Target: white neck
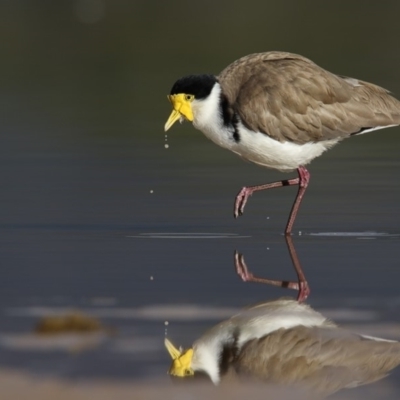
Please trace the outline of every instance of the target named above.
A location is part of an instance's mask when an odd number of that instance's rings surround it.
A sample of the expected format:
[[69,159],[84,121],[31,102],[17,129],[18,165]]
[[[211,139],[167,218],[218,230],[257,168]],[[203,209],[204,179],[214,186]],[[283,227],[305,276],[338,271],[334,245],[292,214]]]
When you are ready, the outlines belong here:
[[194,120],[193,121],[193,126],[204,133],[206,137],[207,137],[219,146],[232,150],[232,146],[234,142],[232,138],[232,132],[225,126],[224,126],[220,108],[221,94],[221,86],[217,81],[208,97],[203,100],[194,100],[192,103],[192,108]]
[[193,345],[194,354],[191,365],[194,370],[200,370],[208,374],[214,384],[218,384],[221,378],[219,366],[221,353],[224,345],[229,344],[233,341],[232,329],[234,328],[230,322],[226,321],[212,328],[207,332],[197,341]]

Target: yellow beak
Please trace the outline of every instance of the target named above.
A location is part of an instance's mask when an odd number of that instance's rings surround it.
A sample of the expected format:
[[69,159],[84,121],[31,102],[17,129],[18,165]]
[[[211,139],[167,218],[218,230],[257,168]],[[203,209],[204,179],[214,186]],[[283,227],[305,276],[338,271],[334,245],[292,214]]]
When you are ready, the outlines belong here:
[[164,343],[172,359],[173,359],[172,364],[169,370],[169,374],[175,376],[181,377],[188,376],[193,376],[194,372],[191,367],[191,363],[193,356],[193,349],[191,348],[182,353],[182,352],[175,347],[168,339],[165,339]]
[[169,130],[176,121],[183,117],[190,121],[193,121],[193,114],[191,104],[192,99],[187,100],[185,94],[176,94],[167,96],[173,107],[173,110],[164,127],[165,131]]
[[164,343],[167,350],[173,360],[177,359],[182,354],[181,351],[174,346],[171,341],[170,341],[166,338],[165,337]]

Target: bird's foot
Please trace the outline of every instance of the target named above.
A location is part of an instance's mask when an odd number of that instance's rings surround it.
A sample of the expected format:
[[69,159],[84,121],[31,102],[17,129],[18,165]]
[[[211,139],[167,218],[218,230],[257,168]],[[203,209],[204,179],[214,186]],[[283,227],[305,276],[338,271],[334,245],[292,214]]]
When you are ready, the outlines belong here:
[[237,273],[244,283],[245,282],[249,282],[254,280],[254,278],[253,274],[246,269],[237,269]]
[[252,273],[249,272],[246,264],[244,261],[243,255],[235,251],[235,256],[234,254],[235,260],[235,266],[236,272],[242,280],[244,282],[252,281],[254,277]]
[[304,302],[308,297],[310,295],[310,291],[308,283],[305,281],[300,281],[299,284],[298,294],[297,301],[300,303]]
[[236,218],[241,215],[243,214],[245,205],[246,205],[248,198],[252,195],[253,191],[252,189],[247,187],[243,187],[236,197],[235,201],[234,210],[234,217]]

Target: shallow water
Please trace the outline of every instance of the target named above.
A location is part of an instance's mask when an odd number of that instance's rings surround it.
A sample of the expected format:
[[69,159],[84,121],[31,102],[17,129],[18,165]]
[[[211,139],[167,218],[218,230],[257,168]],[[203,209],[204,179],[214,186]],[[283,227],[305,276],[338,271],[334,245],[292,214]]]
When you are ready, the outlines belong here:
[[[22,163],[17,155],[8,156],[6,167],[12,181],[21,182],[8,192],[8,202],[3,198],[3,209],[7,209],[0,231],[3,274],[0,293],[2,309],[0,340],[0,366],[25,369],[33,373],[71,378],[106,377],[137,379],[165,376],[169,361],[163,346],[165,333],[175,342],[187,346],[209,327],[233,314],[242,307],[283,296],[296,296],[295,291],[242,282],[234,271],[234,250],[242,253],[250,270],[257,275],[273,279],[296,280],[282,232],[295,190],[285,189],[262,193],[251,198],[243,216],[235,221],[232,215],[233,197],[242,184],[259,182],[274,174],[246,164],[220,151],[225,165],[220,168],[217,162],[187,162],[178,157],[191,149],[181,145],[178,135],[172,138],[169,153],[162,149],[163,138],[160,134],[160,140],[149,143],[142,154],[125,159],[118,154],[104,155],[104,143],[94,140],[79,154],[50,150],[47,157],[34,157]],[[400,278],[398,213],[396,209],[400,195],[396,187],[380,184],[383,176],[387,181],[396,171],[392,168],[397,152],[393,150],[391,159],[366,174],[363,168],[355,168],[357,155],[350,160],[341,159],[340,171],[355,171],[339,179],[339,170],[329,174],[329,155],[310,168],[314,178],[295,227],[294,244],[311,288],[310,305],[358,332],[398,339],[400,330],[398,282]],[[32,334],[35,325],[40,317],[79,308],[118,330],[117,336],[94,337],[92,345],[63,337],[43,347],[43,341]],[[119,146],[120,138],[107,140],[106,146]],[[396,371],[389,377],[396,383],[400,374]],[[148,156],[158,158],[161,166],[149,161]],[[361,182],[355,188],[347,181],[355,179]],[[357,147],[357,139],[342,145]],[[75,348],[84,348],[76,354]]]

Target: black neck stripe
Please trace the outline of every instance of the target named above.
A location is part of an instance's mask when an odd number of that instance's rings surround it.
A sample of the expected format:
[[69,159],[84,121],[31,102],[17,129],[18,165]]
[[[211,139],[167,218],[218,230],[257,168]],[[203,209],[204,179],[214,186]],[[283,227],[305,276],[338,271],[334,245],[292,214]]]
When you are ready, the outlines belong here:
[[240,141],[240,137],[238,127],[239,119],[237,114],[230,105],[228,100],[226,96],[221,92],[220,103],[221,113],[223,120],[224,126],[232,129],[233,131],[232,136],[233,140],[237,143]]
[[223,376],[235,362],[239,354],[238,342],[239,336],[239,330],[237,327],[232,334],[232,341],[228,343],[225,343],[221,351],[219,358],[219,366],[220,376]]

